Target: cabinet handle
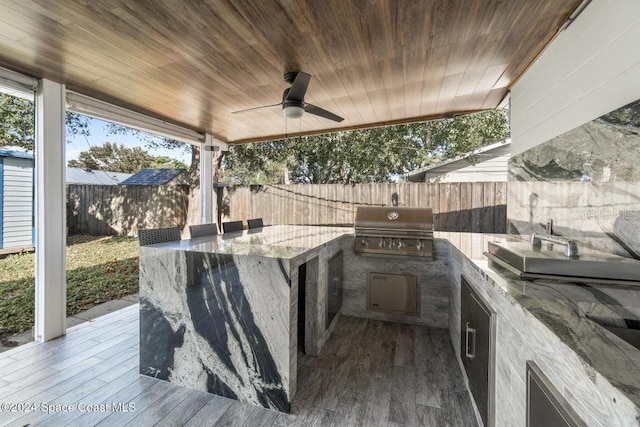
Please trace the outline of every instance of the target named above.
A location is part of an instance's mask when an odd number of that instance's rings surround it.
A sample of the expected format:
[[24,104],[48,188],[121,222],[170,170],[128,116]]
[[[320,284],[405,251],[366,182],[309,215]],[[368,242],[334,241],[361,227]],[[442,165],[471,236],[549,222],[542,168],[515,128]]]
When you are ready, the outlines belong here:
[[470,359],[475,358],[475,351],[476,345],[475,346],[476,329],[471,327],[468,321],[466,324],[466,335],[465,356]]
[[337,277],[333,277],[333,294],[334,296],[338,296],[340,295],[339,284],[339,278]]

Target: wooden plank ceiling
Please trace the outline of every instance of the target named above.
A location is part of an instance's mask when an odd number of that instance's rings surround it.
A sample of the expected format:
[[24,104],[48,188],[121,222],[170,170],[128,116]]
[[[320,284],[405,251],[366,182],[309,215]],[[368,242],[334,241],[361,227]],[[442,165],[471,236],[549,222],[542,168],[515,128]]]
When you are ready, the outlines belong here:
[[[286,134],[312,133],[428,119],[456,113],[493,108],[503,99],[509,88],[547,44],[580,0],[152,0],[0,0],[0,65],[38,77],[45,77],[67,84],[67,88],[198,130],[208,132],[227,142],[242,142],[275,138]],[[301,70],[313,75],[305,100],[346,118],[341,124],[306,113],[301,120],[285,120],[279,106],[235,115],[232,111],[279,102],[287,85],[282,79],[283,72]]]

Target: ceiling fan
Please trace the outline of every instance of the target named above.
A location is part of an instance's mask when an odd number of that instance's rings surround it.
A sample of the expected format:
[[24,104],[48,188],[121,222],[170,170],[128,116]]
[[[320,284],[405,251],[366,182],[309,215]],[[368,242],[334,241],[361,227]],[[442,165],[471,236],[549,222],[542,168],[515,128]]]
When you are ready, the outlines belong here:
[[304,99],[311,77],[311,75],[301,71],[298,72],[288,72],[284,74],[284,80],[291,86],[283,91],[282,102],[275,104],[268,105],[251,108],[232,112],[232,114],[242,113],[259,109],[272,107],[281,106],[286,117],[292,119],[301,118],[305,112],[338,122],[342,122],[344,118],[314,105],[306,103]]

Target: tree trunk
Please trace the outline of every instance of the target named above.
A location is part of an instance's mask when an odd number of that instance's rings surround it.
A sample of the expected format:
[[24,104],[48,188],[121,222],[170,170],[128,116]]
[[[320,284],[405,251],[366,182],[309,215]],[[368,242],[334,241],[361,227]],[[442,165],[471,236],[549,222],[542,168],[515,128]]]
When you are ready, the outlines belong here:
[[[222,208],[221,204],[223,187],[214,187],[214,191],[212,196],[213,200],[213,213],[214,219],[217,223],[220,230],[222,226]],[[213,182],[216,183],[220,182],[221,168],[223,159],[226,152],[221,150],[214,152],[213,158],[213,164],[212,168]],[[217,195],[220,194],[220,197]]]
[[183,238],[190,236],[188,229],[189,225],[200,224],[200,148],[197,146],[192,146],[192,156],[190,168],[188,173],[189,175],[189,192],[187,212],[186,223],[182,233]]

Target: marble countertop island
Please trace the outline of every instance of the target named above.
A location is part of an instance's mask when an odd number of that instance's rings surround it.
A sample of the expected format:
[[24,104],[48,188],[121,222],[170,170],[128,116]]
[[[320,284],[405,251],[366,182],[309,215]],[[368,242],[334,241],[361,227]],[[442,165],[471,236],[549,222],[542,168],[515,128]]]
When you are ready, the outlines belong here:
[[156,249],[236,255],[245,255],[292,260],[345,235],[353,234],[353,229],[341,227],[302,226],[290,225],[276,225],[266,227],[222,234],[214,236],[208,236],[153,245],[146,247]]
[[140,247],[140,319],[141,323],[140,366],[141,373],[173,382],[180,385],[209,392],[285,412],[289,411],[296,384],[297,326],[297,266],[312,256],[325,256],[323,248],[353,232],[348,228],[301,226],[273,226],[257,229]]

